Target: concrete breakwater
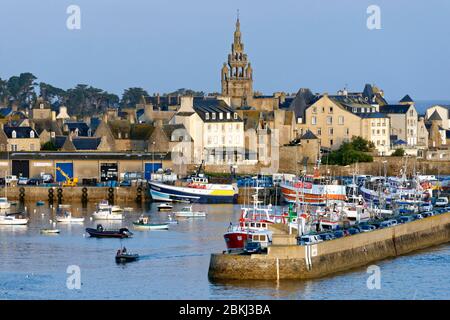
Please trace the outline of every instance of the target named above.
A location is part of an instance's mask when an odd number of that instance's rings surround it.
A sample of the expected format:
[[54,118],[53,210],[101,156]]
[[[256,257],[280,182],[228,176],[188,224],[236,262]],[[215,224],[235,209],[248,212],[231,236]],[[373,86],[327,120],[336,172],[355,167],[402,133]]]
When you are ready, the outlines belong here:
[[253,255],[211,254],[208,277],[213,280],[225,280],[229,279],[252,280],[301,279],[309,279],[322,277],[331,274],[370,264],[376,261],[409,253],[418,250],[450,241],[450,213],[438,215],[388,228],[323,242],[314,245],[300,246],[295,244],[295,236],[283,234],[273,234],[273,245],[270,246],[266,255],[257,254]]
[[[109,200],[111,202],[128,202],[132,201],[141,202],[146,199],[146,188],[137,186],[135,187],[103,187],[81,186],[74,187],[44,186],[19,186],[9,187],[8,186],[7,193],[8,200],[25,201],[46,201],[52,199],[52,201],[57,202],[61,199],[61,203],[79,202],[88,201],[99,201],[105,199]],[[0,191],[1,196],[5,194],[4,186]]]

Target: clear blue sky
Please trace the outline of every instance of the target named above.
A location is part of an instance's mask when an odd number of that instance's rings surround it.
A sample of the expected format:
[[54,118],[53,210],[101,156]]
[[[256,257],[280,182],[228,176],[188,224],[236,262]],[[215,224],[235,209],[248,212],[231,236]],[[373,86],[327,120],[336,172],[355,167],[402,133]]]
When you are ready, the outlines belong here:
[[[232,40],[237,7],[240,9],[242,37],[254,71],[254,88],[268,95],[276,91],[296,92],[300,87],[308,87],[317,92],[334,92],[348,84],[349,90],[362,90],[364,83],[374,83],[384,89],[388,98],[395,100],[408,93],[415,99],[450,99],[450,1],[442,0],[411,1],[403,0],[388,1],[378,0],[240,0],[56,0],[2,0],[0,6],[0,77],[4,78],[27,71],[34,73],[42,81],[67,89],[78,83],[86,83],[119,94],[126,88],[134,86],[144,87],[148,92],[168,92],[184,87],[208,92],[220,91],[220,69],[228,54]],[[72,3],[81,7],[81,30],[70,31],[66,27],[66,9]],[[374,3],[381,7],[381,30],[368,30],[366,26],[367,7]]]

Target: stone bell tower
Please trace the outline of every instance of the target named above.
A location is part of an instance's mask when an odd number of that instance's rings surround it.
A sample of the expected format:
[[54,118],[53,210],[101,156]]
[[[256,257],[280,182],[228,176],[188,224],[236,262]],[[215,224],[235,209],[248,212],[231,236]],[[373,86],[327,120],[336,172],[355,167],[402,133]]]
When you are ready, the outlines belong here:
[[253,74],[252,68],[246,54],[244,52],[244,45],[241,39],[240,23],[238,14],[236,24],[236,28],[234,34],[234,40],[231,48],[231,52],[228,56],[228,63],[224,63],[221,72],[222,95],[231,97],[231,105],[236,108],[243,106],[248,104],[253,96],[252,78]]

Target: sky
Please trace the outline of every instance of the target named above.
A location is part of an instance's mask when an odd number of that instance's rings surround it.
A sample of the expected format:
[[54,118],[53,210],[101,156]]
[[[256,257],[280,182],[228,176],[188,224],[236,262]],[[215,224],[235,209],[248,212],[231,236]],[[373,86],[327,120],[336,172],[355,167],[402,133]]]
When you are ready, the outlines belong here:
[[[243,43],[254,71],[254,89],[269,95],[276,91],[297,92],[299,88],[309,88],[313,91],[333,93],[345,87],[352,91],[361,91],[366,83],[375,84],[384,90],[388,100],[398,100],[408,93],[415,100],[450,100],[450,0],[276,0],[106,0],[0,0],[0,78],[4,79],[22,72],[32,72],[41,81],[66,89],[80,83],[87,84],[121,95],[125,87],[143,87],[151,94],[168,92],[183,88],[212,92],[220,92],[220,70],[231,49],[237,9],[239,9]],[[66,22],[69,16],[66,11],[70,5],[78,5],[81,11],[81,28],[74,30],[67,29]],[[367,29],[367,8],[371,5],[379,5],[381,29]]]

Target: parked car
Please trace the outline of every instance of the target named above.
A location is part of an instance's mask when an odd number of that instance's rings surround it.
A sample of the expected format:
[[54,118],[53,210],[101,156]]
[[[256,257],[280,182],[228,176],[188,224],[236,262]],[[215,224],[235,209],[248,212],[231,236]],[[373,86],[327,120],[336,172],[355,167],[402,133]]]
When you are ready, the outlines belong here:
[[435,206],[440,207],[446,206],[450,203],[449,202],[447,197],[439,197],[436,199]]
[[433,212],[424,212],[420,214],[424,217],[422,218],[426,218],[434,215]]
[[424,203],[419,206],[419,211],[422,212],[431,211],[433,209],[433,205],[432,204],[427,202],[428,203]]
[[120,182],[119,186],[131,187],[132,183],[131,184],[131,180],[125,180],[121,182]]
[[54,181],[52,174],[41,173],[40,178],[41,179],[43,183],[53,183]]
[[414,221],[414,218],[411,216],[402,216],[399,218],[401,222],[399,223],[405,223],[409,222]]
[[379,229],[387,228],[391,226],[391,223],[388,221],[384,221],[380,223]]
[[416,220],[423,219],[423,218],[422,214],[415,214],[411,216],[414,218],[412,219]]
[[369,232],[377,229],[376,228],[374,225],[363,225],[361,226],[360,227],[361,232]]
[[350,235],[354,235],[360,233],[360,232],[359,228],[355,227],[354,227],[347,229],[347,230],[349,234]]
[[245,247],[244,249],[244,253],[249,254],[258,254],[262,252],[261,242],[248,242]]
[[335,239],[334,235],[330,233],[321,233],[323,234],[319,234],[320,239],[324,241]]
[[398,224],[397,220],[393,219],[389,220],[388,221],[390,225],[390,226],[394,226],[398,225]]
[[30,185],[38,185],[43,184],[43,182],[41,178],[32,178],[28,180],[27,184]]
[[20,177],[18,180],[17,184],[20,185],[27,185],[29,179],[25,177]]
[[341,238],[345,236],[344,232],[342,230],[338,230],[333,233],[335,238]]
[[303,235],[298,239],[298,243],[301,245],[307,245],[314,244],[324,241],[317,235]]

